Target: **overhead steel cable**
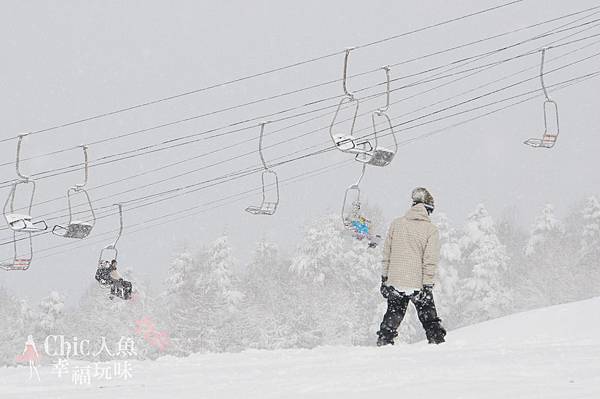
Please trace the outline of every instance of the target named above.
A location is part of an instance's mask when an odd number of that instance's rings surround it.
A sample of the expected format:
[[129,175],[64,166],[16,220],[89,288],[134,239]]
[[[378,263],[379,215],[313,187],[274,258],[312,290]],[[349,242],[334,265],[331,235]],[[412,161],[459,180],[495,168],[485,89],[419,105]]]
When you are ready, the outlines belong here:
[[[173,121],[167,122],[157,125],[110,137],[87,143],[87,145],[94,145],[107,142],[121,138],[143,133],[166,127],[171,126],[228,111],[270,100],[335,83],[341,81],[341,79],[335,79],[329,81],[286,92],[236,105]],[[466,47],[536,27],[559,20],[600,8],[600,6],[596,6],[580,11],[512,30],[473,41],[424,55],[416,57],[392,65],[395,66],[402,65]],[[555,28],[545,33],[507,47],[502,50],[505,50],[532,40],[536,40],[544,37],[549,34],[554,34],[563,32],[556,30],[590,17],[598,13],[598,11]],[[59,154],[66,151],[79,148],[78,146],[74,146],[31,157],[25,158],[22,161]],[[211,130],[216,131],[248,122],[258,120],[256,117],[251,119],[241,121]],[[380,69],[376,68],[349,76],[349,78],[361,76],[375,72]],[[10,162],[0,163],[0,166],[10,165]],[[321,100],[324,101],[339,97],[342,95]],[[569,29],[576,28],[583,25],[579,25]],[[309,102],[306,106],[311,105]],[[594,22],[592,21],[585,24]]]
[[[157,182],[146,184],[142,186],[131,189],[99,199],[100,201],[107,198],[111,198],[115,195],[120,195],[124,193],[130,192],[140,188],[145,188],[164,181],[169,180],[174,177],[173,176],[170,178],[161,180]],[[481,88],[507,78],[533,68],[527,68],[518,72],[503,78],[485,84],[469,90],[458,95],[458,96],[466,94],[479,88]],[[587,45],[571,51],[563,55],[552,58],[551,61],[560,58],[589,46]],[[426,108],[430,107],[437,104],[457,97],[457,96],[453,96],[446,99],[439,101],[428,106],[422,107],[421,109]],[[418,109],[402,115],[406,116],[419,110]],[[394,102],[402,101],[405,99],[410,98],[415,96],[409,96]],[[194,172],[195,171],[189,171],[177,176],[180,176]],[[56,219],[64,217],[63,215],[50,219]],[[65,211],[66,209],[62,210],[54,213]],[[0,230],[4,230],[8,228],[0,228]],[[55,199],[62,199],[62,197],[59,197]],[[317,130],[321,130],[324,128],[319,128]],[[271,145],[274,146],[278,144],[278,143]],[[215,166],[213,165],[209,165],[208,167]],[[41,216],[46,216],[50,214],[48,214]],[[43,203],[49,202],[48,200]],[[86,213],[85,211],[80,213]],[[106,208],[111,208],[110,206]]]
[[[454,95],[431,104],[401,115],[400,117],[409,115],[417,111],[428,108],[438,104],[458,97],[478,89],[484,87],[520,73],[538,67],[530,67],[499,79],[487,83],[468,90],[457,95]],[[146,184],[104,197],[97,200],[98,201],[109,198],[113,198],[115,195],[119,195],[155,185],[165,181],[169,181],[174,178],[186,175],[204,169],[222,164],[225,161],[221,161],[216,164],[212,164],[201,168],[185,172],[184,173],[154,182]],[[587,45],[571,51],[563,55],[552,58],[551,61],[561,58],[589,46]],[[302,137],[298,135],[298,137],[278,142],[271,145],[267,148],[273,147],[279,144],[292,141],[295,139]],[[253,154],[252,152],[235,156],[233,159],[238,159],[244,156]],[[409,96],[394,102],[395,104],[413,96]],[[325,128],[321,128],[308,132],[310,133],[322,130]],[[66,216],[62,215],[48,220],[61,218]],[[64,212],[67,209],[63,209],[55,213]],[[0,230],[4,230],[8,228],[0,228]],[[47,216],[51,214],[41,215],[43,216]],[[55,199],[60,199],[63,197],[59,197]],[[86,213],[86,211],[82,211],[81,213]],[[572,65],[571,63],[566,66]],[[45,201],[46,203],[50,201]],[[582,59],[586,60],[587,58]],[[306,134],[301,135],[305,136]]]
[[[212,184],[209,187],[236,179],[255,173],[262,169],[259,167],[245,169],[212,179],[190,184],[180,187],[163,191],[126,201],[119,201],[123,203],[129,203],[138,202],[165,195],[172,194],[193,188],[195,189],[188,191],[183,194],[189,194],[200,190],[207,189],[202,185],[219,181],[218,183]],[[512,84],[480,95],[458,103],[412,119],[395,125],[394,129],[433,115],[435,115],[511,88],[532,80],[539,77],[535,76]],[[396,134],[411,129],[450,118],[456,116],[475,111],[493,105],[537,92],[540,89],[535,89],[530,91],[465,110],[449,115],[440,117],[433,120],[425,121],[417,125],[410,126],[392,133],[380,134],[380,137],[384,137],[390,134]],[[335,150],[335,146],[330,145],[312,152],[271,164],[271,167],[278,167],[293,162]],[[600,51],[598,53],[557,68],[548,71],[546,74],[552,73],[600,55]],[[139,205],[133,209],[150,205],[180,196],[174,195],[174,196]],[[293,154],[322,145],[323,144],[317,144],[310,147],[276,158],[277,160]],[[558,83],[562,84],[581,79],[580,77]],[[6,242],[0,243],[0,245],[12,244],[15,240],[11,240]],[[591,74],[584,75],[583,77],[587,77],[599,73],[598,71]],[[366,135],[357,138],[367,138],[372,135]],[[46,232],[35,235],[37,236],[47,234]],[[97,219],[104,218],[99,216]]]
[[[32,135],[55,130],[130,111],[137,109],[191,95],[226,86],[243,81],[282,71],[336,56],[344,53],[344,51],[337,51],[331,53],[307,59],[279,67],[214,84],[181,93],[144,102],[76,120],[28,132]],[[375,45],[435,28],[494,11],[502,8],[511,6],[520,3],[525,0],[514,0],[508,2],[453,18],[391,36],[369,43],[363,44],[357,47],[363,48],[370,47]],[[0,140],[0,143],[18,138],[16,137],[9,138]]]
[[[212,208],[204,209],[194,213],[189,213],[190,210],[196,209],[206,204],[199,205],[169,214],[156,217],[146,221],[137,223],[133,225],[129,225],[128,228],[142,226],[136,230],[128,230],[128,234],[136,233],[142,231],[169,223],[179,221],[181,213],[186,212],[187,217],[225,206],[230,203],[224,203]],[[437,129],[427,134],[438,134],[454,127],[460,126],[518,105],[541,96],[538,89],[537,93],[529,97],[498,108],[440,129]],[[588,79],[600,76],[600,71],[585,75],[552,85],[552,90],[556,91],[575,84],[578,84]],[[42,253],[74,244],[75,243],[66,243],[38,250],[37,253]],[[77,248],[87,247],[100,242],[99,240],[89,240],[77,246]],[[177,216],[171,220],[163,221],[159,224],[147,225],[153,221],[160,220],[171,216]],[[69,249],[41,257],[42,259],[71,251]],[[113,234],[116,230],[98,234],[96,237]],[[223,199],[212,200],[211,203],[219,202]],[[343,161],[349,163],[354,163],[354,160]],[[255,192],[262,188],[256,188]],[[424,138],[426,134],[420,136]],[[413,141],[417,139],[410,139]]]
[[[130,150],[124,153],[112,154],[91,161],[89,166],[92,167],[102,165],[135,157],[169,149],[199,141],[200,140],[193,140],[173,145],[155,150],[152,149],[159,146],[186,138],[206,134],[206,132],[194,134],[167,140],[167,141]],[[56,176],[61,174],[75,172],[81,170],[85,164],[79,163],[38,173],[31,174],[38,179],[43,179]],[[403,77],[391,80],[395,81],[412,77],[431,72],[450,65],[471,60],[482,55],[467,57],[457,61],[427,70],[403,76]],[[500,61],[478,67],[479,68],[484,68],[499,62],[505,62],[539,52],[541,50],[534,50]],[[558,45],[552,46],[556,48],[575,43],[584,40],[600,36],[599,33]],[[132,156],[124,156],[115,160],[110,160],[110,158],[132,153],[140,152],[145,150],[151,150],[146,152]],[[221,137],[226,134],[232,134],[229,132],[210,137]],[[513,47],[513,45],[496,50],[501,51]],[[0,184],[5,185],[13,180],[0,182]],[[482,53],[485,55],[490,55],[495,51]],[[399,87],[399,89],[413,86],[412,85]],[[427,83],[431,81],[424,80],[419,83]],[[462,71],[461,73],[468,72],[475,69]],[[282,120],[288,119],[292,117],[287,117],[279,119]],[[239,130],[246,130],[250,127],[246,127]],[[452,75],[438,77],[445,78]],[[337,97],[332,97],[328,99],[333,99]],[[305,116],[305,113],[300,114]],[[211,129],[209,132],[215,130]],[[106,160],[106,162],[99,162]],[[1,188],[6,186],[0,186]]]
[[[142,222],[127,225],[126,236],[148,228],[147,224],[175,216],[179,215],[183,212],[188,212],[206,206],[216,204],[215,206],[197,211],[191,215],[202,213],[219,208],[254,196],[262,190],[262,186],[209,201],[199,205],[195,205],[186,209],[151,218]],[[334,163],[308,171],[299,174],[295,176],[283,179],[279,182],[283,187],[292,183],[321,175],[355,162],[352,160],[345,160],[343,161]],[[104,242],[104,240],[93,239],[82,242],[69,242],[38,250],[35,254],[44,253],[59,248],[74,246],[77,248],[86,247]],[[95,235],[96,238],[113,235],[118,229],[100,233]],[[38,259],[43,259],[53,255],[47,255],[42,257],[35,257]],[[134,230],[131,228],[140,227],[142,229]]]

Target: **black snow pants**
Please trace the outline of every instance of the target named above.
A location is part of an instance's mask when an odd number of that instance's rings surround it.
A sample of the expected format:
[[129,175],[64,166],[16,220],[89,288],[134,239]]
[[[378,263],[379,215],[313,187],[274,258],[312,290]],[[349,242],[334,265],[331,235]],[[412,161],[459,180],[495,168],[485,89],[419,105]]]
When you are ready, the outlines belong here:
[[122,279],[118,280],[113,280],[111,287],[111,294],[119,297],[123,299],[130,299],[132,291],[132,283],[125,280]]
[[394,338],[398,335],[397,331],[405,315],[410,300],[415,306],[420,321],[425,331],[429,343],[436,344],[445,342],[444,338],[446,333],[437,314],[433,296],[431,289],[424,289],[420,291],[416,291],[412,294],[407,294],[396,290],[390,287],[387,310],[380,325],[380,329],[377,333],[378,337],[377,345],[380,346],[394,343]]

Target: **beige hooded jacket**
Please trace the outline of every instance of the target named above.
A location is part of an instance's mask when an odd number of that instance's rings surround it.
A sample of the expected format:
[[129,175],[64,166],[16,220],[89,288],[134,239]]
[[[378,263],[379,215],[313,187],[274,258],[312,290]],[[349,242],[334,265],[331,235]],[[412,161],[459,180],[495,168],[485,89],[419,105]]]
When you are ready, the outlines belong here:
[[386,284],[391,285],[398,289],[420,289],[425,285],[433,285],[435,279],[440,250],[439,235],[437,227],[433,225],[423,204],[417,204],[407,211],[405,216],[394,220],[390,226],[383,250],[382,275],[388,278]]

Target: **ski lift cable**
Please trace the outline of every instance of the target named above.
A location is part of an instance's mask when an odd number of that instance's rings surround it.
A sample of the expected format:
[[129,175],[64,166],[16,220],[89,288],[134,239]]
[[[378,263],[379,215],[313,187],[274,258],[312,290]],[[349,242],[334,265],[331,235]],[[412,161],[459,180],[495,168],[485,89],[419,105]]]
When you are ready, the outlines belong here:
[[[577,51],[577,49],[571,52]],[[584,46],[584,47],[587,47],[587,46]],[[558,57],[556,57],[557,59]],[[590,46],[588,45],[588,46]]]
[[[555,84],[549,87],[556,88],[555,90],[559,90],[565,87],[580,83],[585,80],[598,76],[600,76],[600,71],[595,71],[595,72],[580,76]],[[510,105],[502,107],[496,110],[488,112],[479,116],[472,118],[457,124],[451,126],[457,126],[491,114],[525,102],[540,96],[539,91],[536,94],[524,100],[519,101]],[[508,99],[513,99],[527,94],[535,93],[535,91],[530,91],[517,96],[513,96]],[[438,129],[430,133],[436,134],[443,131],[447,129],[446,127],[442,129]],[[495,104],[503,102],[507,100],[507,99],[503,99],[490,104]],[[414,138],[410,140],[411,142],[417,140]],[[175,215],[180,214],[180,212],[176,212]],[[330,150],[334,150],[331,147]],[[424,137],[425,135],[420,136]]]
[[[105,138],[87,144],[92,145],[103,143],[117,139],[147,132],[204,117],[250,105],[274,99],[319,87],[337,82],[340,79],[336,79],[299,89],[255,100],[249,102],[228,107],[202,114],[173,121],[134,131],[111,137]],[[511,34],[526,30],[559,20],[600,8],[600,6],[588,8],[588,9],[554,18],[524,27],[505,32],[453,47],[441,50],[404,61],[394,65],[401,65],[444,53],[469,46]],[[78,147],[70,147],[23,159],[27,160],[54,155],[77,148]],[[595,12],[553,29],[564,27],[594,15],[599,12]],[[376,71],[376,69],[360,73],[348,77],[361,76]],[[5,166],[7,162],[0,165]]]
[[[203,213],[245,200],[253,196],[262,189],[260,186],[253,189],[227,196],[198,205],[195,205],[182,211],[178,211],[155,217],[135,224],[127,225],[127,235],[147,230],[151,228],[180,220],[181,212],[186,212],[189,216],[193,216]],[[289,178],[282,179],[281,184],[285,186],[333,171],[343,167],[353,162],[350,160],[345,160],[311,170]],[[39,250],[35,253],[45,253],[58,248],[73,246],[75,247],[57,252],[54,254],[61,254],[75,249],[92,246],[105,241],[104,238],[95,240],[88,240],[84,242],[70,242],[57,245]],[[118,230],[111,230],[97,235],[98,238],[114,234]],[[208,208],[198,209],[212,204],[216,205]],[[38,259],[44,259],[54,255],[46,255]],[[153,225],[147,225],[157,221],[162,221]],[[135,231],[131,229],[136,227],[141,227]],[[164,222],[161,220],[172,218]]]
[[[487,112],[479,115],[433,131],[422,135],[418,137],[407,140],[406,143],[401,143],[402,147],[412,142],[431,135],[446,132],[452,128],[457,127],[502,111],[532,100],[542,95],[538,92],[533,95],[526,98]],[[145,221],[127,227],[141,226],[141,228],[136,230],[130,231],[128,234],[139,232],[168,223],[180,221],[181,210],[168,215],[164,215],[153,218],[155,220],[161,220],[170,216],[176,216],[169,221],[161,221],[161,223],[153,225],[146,225],[151,221]],[[551,90],[557,91],[573,85],[581,83],[586,80],[600,76],[600,71],[580,76],[551,86]],[[88,241],[84,243],[70,243],[62,244],[40,250],[37,253],[47,252],[55,249],[76,244],[76,248],[68,249],[40,257],[42,259],[68,252],[74,249],[86,247],[97,243],[93,241]],[[195,214],[203,213],[218,208],[229,205],[229,203],[224,203],[211,208],[201,210]],[[196,209],[203,205],[197,205],[183,211],[192,217],[194,213],[189,214],[189,210]],[[114,231],[104,233],[100,233],[99,236],[113,234]],[[346,164],[354,162],[351,160],[342,161]],[[217,202],[221,200],[214,200],[212,203]],[[260,187],[253,190],[258,191]]]
[[[97,186],[90,188],[90,191],[95,189],[102,188],[109,185],[114,184],[160,170],[162,170],[167,167],[178,165],[186,161],[195,159],[212,154],[214,152],[208,152],[188,158],[185,160],[175,162],[147,171],[123,178],[119,179]],[[249,139],[214,151],[217,152],[237,146],[248,142],[255,139]],[[304,122],[300,122],[276,130],[271,133],[273,133],[297,126],[301,125]],[[62,199],[62,196],[37,203],[38,205],[47,203]],[[305,121],[306,122],[327,116],[330,114],[326,113]],[[274,144],[268,147],[273,147],[281,143],[287,142],[285,140]],[[136,187],[135,189],[147,187],[147,185]],[[190,173],[185,171],[185,173],[175,176],[176,177]],[[322,130],[322,128],[320,128],[312,132],[316,132]],[[193,172],[199,170],[197,169],[190,171]],[[374,98],[379,95],[375,95],[371,97]],[[134,190],[127,190],[123,193]],[[296,140],[293,138],[288,141]],[[443,85],[449,84],[447,82]],[[343,121],[339,122],[343,124]]]
[[[69,168],[75,167],[78,165],[70,165],[70,166],[62,168],[62,170],[65,170]],[[178,137],[177,139],[173,139],[166,142],[171,142],[175,140],[178,140]],[[133,151],[139,151],[139,149],[135,150]],[[188,136],[184,136],[184,138],[186,137],[190,137]],[[144,149],[148,147],[146,147],[141,148]],[[163,143],[158,143],[160,144],[156,144],[159,145]],[[48,172],[43,172],[46,173]]]
[[[571,53],[575,51],[577,51],[577,48],[576,50],[569,52]],[[466,93],[461,93],[461,95],[464,94]],[[144,187],[148,186],[149,185],[145,185]],[[470,90],[468,91],[470,91],[474,90],[472,89]],[[442,100],[440,102],[444,101],[446,100]],[[490,85],[488,84],[490,83],[486,84],[486,85]],[[558,58],[559,58],[559,57],[555,57]],[[519,73],[521,72],[516,72]],[[504,79],[506,78],[501,78]],[[584,47],[586,47],[585,45]],[[563,56],[559,56],[561,57]],[[492,83],[494,83],[493,81]],[[451,99],[450,97],[449,99]],[[129,189],[128,191],[130,191]]]
[[[336,51],[327,54],[303,60],[283,66],[244,76],[173,95],[152,100],[107,112],[72,121],[29,132],[31,134],[38,134],[103,118],[145,107],[202,92],[222,87],[274,73],[333,57],[343,53],[343,51]],[[442,26],[487,13],[523,2],[525,0],[514,0],[505,3],[490,7],[432,24],[409,31],[383,38],[373,42],[363,44],[357,47],[364,48],[369,47],[393,40],[411,35]],[[0,140],[0,143],[15,139],[16,137],[9,138]]]
[[[34,175],[37,176],[51,173],[55,173],[48,176],[41,176],[40,179],[51,177],[58,175],[63,173],[56,173],[54,172],[58,172],[65,171],[65,173],[70,173],[75,171],[79,169],[71,169],[83,165],[81,164],[75,164],[64,167],[53,169],[41,172]],[[578,41],[585,40],[590,39],[588,38],[599,36],[597,35],[592,35],[587,37],[579,39],[560,45],[552,47],[557,47],[573,43]],[[155,147],[163,144],[161,143],[153,145],[147,146],[129,151],[138,151]],[[93,161],[99,162],[104,159],[114,157],[120,154],[112,154],[100,158]],[[535,51],[523,54],[515,57],[518,58],[527,55],[532,54],[540,50],[535,50]],[[124,157],[115,161],[118,161],[125,159],[129,159],[133,157]],[[113,162],[111,161],[99,163],[101,165]],[[164,149],[168,149],[176,147],[178,145],[174,145]],[[157,151],[151,151],[140,155],[145,155],[149,153],[153,153]],[[5,181],[0,183],[3,184],[10,183],[10,181]],[[179,139],[178,138],[167,141],[170,142],[174,141]],[[182,145],[189,144],[189,141],[181,144]],[[98,164],[94,164],[90,166],[98,166]],[[409,76],[414,76],[418,74],[414,74]],[[514,57],[509,58],[514,60]],[[0,186],[1,188],[6,186]],[[489,54],[489,52],[484,54]],[[454,64],[455,62],[450,64]],[[432,70],[428,70],[428,72]]]
[[[525,100],[518,102],[519,104],[526,101],[536,98],[544,95],[539,93],[540,89],[533,89],[526,92],[508,97],[501,100],[479,106],[466,110],[460,111],[448,116],[451,117],[460,115],[492,105],[497,103],[504,102],[522,97],[529,94],[538,93],[538,95],[532,96]],[[579,83],[582,81],[600,76],[600,70],[596,70],[596,71],[582,75],[557,83],[547,86],[549,88],[554,88],[555,90],[575,84]],[[443,117],[430,121],[431,123],[440,121],[446,119]],[[396,125],[400,127],[403,123]],[[399,145],[404,144],[401,141]]]
[[[576,84],[582,83],[584,81],[600,77],[600,69],[598,71],[586,74],[551,86],[551,91],[558,91]],[[398,144],[402,147],[404,147],[414,142],[436,135],[443,133],[449,129],[460,125],[456,124],[450,126],[435,130],[403,141]],[[538,92],[528,97],[499,108],[495,110],[484,113],[482,116],[487,116],[517,105],[533,100],[543,95]],[[471,122],[479,117],[473,117],[460,124]]]
[[[517,98],[536,92],[536,90],[529,91],[497,101],[482,105],[471,109],[458,112],[449,116],[445,116],[431,121],[426,121],[418,125],[405,128],[402,131],[408,130],[417,127],[442,120],[476,110],[478,110],[498,103]],[[329,146],[314,152],[309,153],[298,157],[282,161],[273,166],[279,166],[302,159],[328,152],[334,149],[334,147]],[[199,185],[196,183],[175,189],[166,191],[169,194],[184,190]],[[152,194],[152,195],[134,199],[126,202],[130,203],[155,197],[159,194]],[[555,85],[563,84],[581,79],[581,77],[571,79]],[[249,174],[254,173],[251,171],[242,171],[239,173]],[[157,202],[143,204],[137,207],[147,206]],[[196,189],[185,194],[198,191],[205,188],[201,187],[200,189]],[[476,99],[489,95],[489,92],[484,95],[476,97]],[[396,125],[396,127],[406,124],[408,122],[403,122],[403,123]],[[495,91],[496,92],[506,89],[502,88]],[[414,121],[423,118],[421,117],[412,120]],[[458,103],[459,106],[467,102]],[[255,172],[261,169],[259,168],[255,168]],[[590,74],[582,76],[584,77],[589,76],[592,74]],[[235,178],[235,174],[230,174]],[[448,107],[443,110],[450,109]],[[557,69],[550,71],[553,72]],[[439,110],[434,113],[440,112]],[[163,201],[162,199],[158,201]]]
[[[515,76],[527,71],[540,68],[538,64],[534,66],[526,68],[506,76],[502,77],[491,82],[485,83],[475,87],[456,95],[454,95],[438,101],[432,104],[426,105],[417,109],[400,115],[393,118],[396,119],[412,114],[418,111],[430,108],[434,105],[448,101],[469,93]],[[583,46],[559,56],[552,58],[552,62],[566,56],[582,50],[593,45],[600,43],[600,41],[596,41],[594,42]],[[598,52],[592,55],[562,66],[550,72],[552,72],[586,61],[591,58],[598,56]],[[517,84],[524,83],[527,81],[531,81],[539,78],[539,74],[536,74],[535,76],[517,83]],[[357,132],[370,130],[368,126],[357,130]],[[495,93],[489,93],[485,95],[494,94]],[[501,89],[504,90],[509,86]],[[395,101],[391,104],[397,103]],[[424,116],[431,116],[428,114]],[[362,137],[368,137],[367,135]]]
[[[148,185],[144,185],[146,186],[142,186],[145,187],[150,186]],[[128,190],[126,191],[130,191],[132,190]],[[151,183],[150,185],[152,185]]]

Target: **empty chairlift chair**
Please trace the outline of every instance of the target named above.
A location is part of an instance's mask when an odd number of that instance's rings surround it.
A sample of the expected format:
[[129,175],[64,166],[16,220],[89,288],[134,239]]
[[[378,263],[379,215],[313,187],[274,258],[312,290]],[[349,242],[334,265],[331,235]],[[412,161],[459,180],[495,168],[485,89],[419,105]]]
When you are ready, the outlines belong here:
[[19,254],[17,248],[17,234],[13,231],[13,255],[12,259],[0,261],[0,269],[7,271],[24,271],[29,269],[33,256],[33,247],[31,233],[26,233],[26,238],[23,238],[28,241],[28,245],[29,249],[28,254]]
[[[262,191],[262,200],[260,205],[256,206],[250,206],[245,209],[248,212],[255,215],[274,215],[279,205],[279,185],[278,176],[276,172],[269,169],[265,160],[262,147],[263,142],[264,128],[267,122],[262,122],[260,125],[259,148],[259,154],[264,169],[261,175]],[[268,198],[267,189],[267,185],[274,185],[275,194],[272,198]],[[267,182],[271,179],[272,183]]]
[[[394,158],[398,150],[398,144],[391,120],[387,113],[390,107],[390,68],[387,66],[382,67],[386,73],[386,106],[375,111],[371,115],[373,130],[373,139],[374,147],[372,147],[364,153],[358,153],[355,158],[357,161],[374,166],[383,167],[389,165]],[[393,143],[393,148],[388,148],[380,145],[379,140],[379,134],[376,121],[377,118],[383,118],[385,126],[383,130],[384,136],[391,136]]]
[[[88,179],[88,161],[87,146],[83,145],[84,157],[85,161],[84,166],[85,181],[81,184],[77,184],[67,190],[67,196],[69,215],[69,222],[65,225],[55,225],[52,230],[52,233],[61,237],[68,238],[82,239],[87,237],[91,232],[95,224],[96,219],[91,199],[88,193],[85,189]],[[85,221],[73,219],[73,215],[72,196],[77,194],[83,194],[89,211],[90,219]]]
[[[8,225],[13,231],[29,233],[40,232],[45,231],[48,227],[44,220],[33,221],[31,214],[36,187],[35,181],[31,180],[29,176],[23,175],[20,170],[20,154],[22,142],[24,135],[18,136],[16,159],[16,172],[19,178],[12,184],[11,189],[3,207],[3,213]],[[15,209],[15,197],[19,188],[27,185],[31,185],[31,192],[28,206],[20,209],[26,209],[28,213],[18,212]]]
[[[344,95],[338,104],[329,127],[329,134],[336,148],[343,152],[355,154],[363,154],[373,149],[368,140],[356,138],[353,134],[358,113],[359,105],[359,100],[355,98],[354,94],[348,91],[347,86],[347,76],[348,60],[349,54],[352,48],[347,48],[345,54],[342,83],[343,87]],[[340,111],[345,104],[349,107],[353,106],[354,110],[349,131],[348,133],[344,133],[342,134],[334,132],[335,126],[339,123],[337,119]]]
[[544,132],[541,138],[531,138],[525,141],[524,144],[536,148],[552,148],[556,143],[559,133],[559,119],[558,106],[556,102],[550,98],[544,81],[544,61],[547,48],[543,48],[542,51],[540,71],[540,76],[541,86],[545,96],[545,100],[543,104],[544,120]]

